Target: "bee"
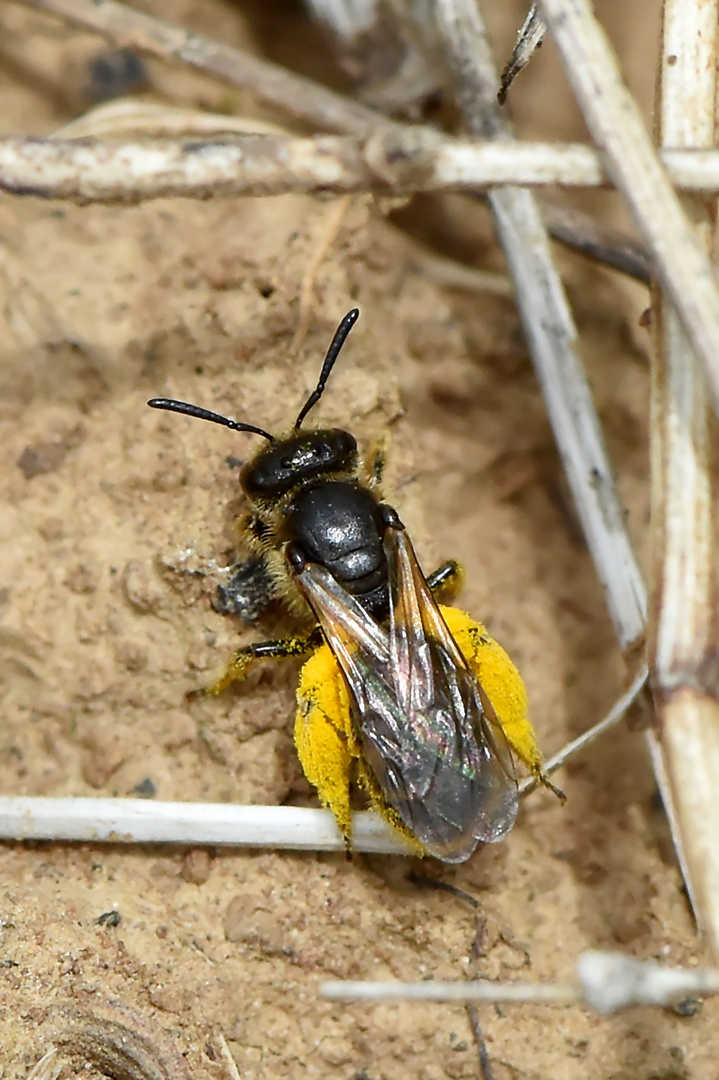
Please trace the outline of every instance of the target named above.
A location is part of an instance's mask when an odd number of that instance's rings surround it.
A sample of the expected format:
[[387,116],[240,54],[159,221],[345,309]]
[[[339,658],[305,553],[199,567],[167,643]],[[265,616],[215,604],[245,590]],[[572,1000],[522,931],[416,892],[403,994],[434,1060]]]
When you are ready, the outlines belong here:
[[373,808],[408,840],[415,850],[454,864],[468,859],[479,843],[503,840],[516,821],[518,796],[514,757],[518,757],[538,780],[547,784],[535,733],[528,719],[526,687],[512,660],[481,624],[457,608],[440,604],[439,596],[457,585],[462,569],[452,560],[425,579],[399,513],[382,498],[383,449],[379,446],[363,467],[354,435],[340,428],[302,428],[306,417],[320,399],[337,358],[360,314],[355,308],[342,319],[323,362],[318,381],[288,432],[278,435],[182,401],[156,397],[147,404],[261,436],[267,443],[240,470],[240,485],[251,506],[241,526],[252,557],[238,575],[251,594],[279,598],[311,627],[304,635],[243,645],[202,693],[217,694],[245,676],[249,665],[258,659],[310,655],[300,672],[294,735],[301,766],[323,804],[332,811],[351,851],[350,788],[354,775]]

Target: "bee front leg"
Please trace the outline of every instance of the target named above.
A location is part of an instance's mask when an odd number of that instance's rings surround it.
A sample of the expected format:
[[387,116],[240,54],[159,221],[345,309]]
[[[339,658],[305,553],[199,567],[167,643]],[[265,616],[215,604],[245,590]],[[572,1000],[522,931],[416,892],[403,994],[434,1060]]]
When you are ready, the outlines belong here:
[[274,599],[273,584],[264,557],[260,555],[251,557],[233,568],[226,585],[219,585],[217,589],[217,597],[212,606],[219,613],[238,617],[247,623],[255,622]]
[[271,658],[275,659],[302,656],[314,650],[322,641],[321,633],[318,628],[309,635],[252,643],[237,650],[226,664],[212,676],[206,685],[188,694],[190,698],[200,695],[218,696],[233,683],[244,680],[250,665],[254,660]]

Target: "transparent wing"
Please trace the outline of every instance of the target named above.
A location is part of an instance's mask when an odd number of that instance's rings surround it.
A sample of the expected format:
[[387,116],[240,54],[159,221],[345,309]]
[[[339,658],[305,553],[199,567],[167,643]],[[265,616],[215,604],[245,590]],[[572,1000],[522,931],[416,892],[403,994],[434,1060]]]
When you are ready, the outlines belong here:
[[[413,817],[412,832],[434,854],[448,861],[462,861],[479,841],[494,842],[506,836],[515,822],[518,806],[517,787],[511,751],[478,682],[450,632],[420,568],[409,537],[404,529],[388,528],[385,541],[391,592],[390,619],[390,660],[397,699],[405,721],[398,747],[405,774],[412,785],[406,802]],[[367,730],[363,743],[374,770],[375,763],[368,747],[374,742],[374,731]]]
[[475,678],[448,629],[419,566],[410,541],[403,529],[388,527],[385,542],[390,573],[391,613],[389,631],[378,625],[324,568],[308,563],[297,578],[320,623],[348,686],[363,755],[388,803],[410,831],[430,853],[448,863],[466,860],[479,843],[501,840],[515,824],[518,802],[511,752]]

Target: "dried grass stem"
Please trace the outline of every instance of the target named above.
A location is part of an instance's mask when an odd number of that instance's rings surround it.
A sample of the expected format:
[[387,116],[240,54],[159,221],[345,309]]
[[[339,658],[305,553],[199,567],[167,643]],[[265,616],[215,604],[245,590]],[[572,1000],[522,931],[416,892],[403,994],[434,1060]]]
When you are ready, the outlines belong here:
[[[578,349],[578,335],[540,211],[532,194],[512,186],[488,194],[498,237],[506,255],[533,360],[572,493],[623,649],[630,647],[643,633],[646,596],[641,574],[624,523],[624,514],[614,487],[612,471],[603,442],[601,429]],[[497,74],[483,21],[474,0],[437,0],[437,10],[467,127],[477,136],[498,139],[506,146],[512,134],[496,100]]]
[[[0,189],[17,194],[85,202],[137,202],[154,198],[178,196],[201,198],[228,195],[266,196],[295,192],[321,194],[368,192],[384,195],[400,195],[415,192],[474,192],[504,185],[541,187],[551,185],[593,187],[610,183],[597,152],[578,144],[556,145],[445,138],[424,127],[384,127],[367,137],[321,136],[310,138],[253,134],[187,140],[161,139],[129,141],[7,137],[0,139]],[[719,191],[719,152],[709,151],[700,156],[675,150],[665,152],[664,160],[675,182],[689,190]]]
[[[719,708],[716,665],[716,587],[713,554],[713,509],[715,490],[712,462],[710,399],[694,347],[668,289],[655,293],[652,416],[652,512],[653,586],[649,647],[663,761],[672,788],[675,811],[683,843],[684,870],[700,925],[706,930],[715,956],[719,958],[719,854],[716,843],[719,818],[717,779],[719,772]],[[715,145],[715,103],[719,41],[716,6],[701,0],[665,0],[658,114],[662,143],[694,149]],[[712,245],[716,206],[697,197],[685,198],[685,211],[693,223],[696,240],[705,250]]]
[[[560,52],[570,82],[594,140],[605,155],[607,167],[626,200],[636,224],[649,249],[658,276],[675,306],[683,327],[697,353],[713,395],[715,409],[719,409],[719,286],[707,251],[698,240],[659,161],[636,104],[623,81],[613,49],[593,13],[588,0],[541,0],[539,7]],[[715,6],[702,0],[701,6],[716,20]]]
[[563,983],[535,983],[519,981],[494,982],[487,980],[470,980],[462,982],[327,982],[320,987],[320,994],[333,1000],[439,1002],[491,1002],[507,1004],[531,1003],[563,1006],[581,1003],[595,1012],[606,1014],[637,1005],[669,1006],[690,996],[719,993],[719,969],[669,968],[652,961],[639,961],[622,953],[590,950],[580,955],[576,965],[576,981]]

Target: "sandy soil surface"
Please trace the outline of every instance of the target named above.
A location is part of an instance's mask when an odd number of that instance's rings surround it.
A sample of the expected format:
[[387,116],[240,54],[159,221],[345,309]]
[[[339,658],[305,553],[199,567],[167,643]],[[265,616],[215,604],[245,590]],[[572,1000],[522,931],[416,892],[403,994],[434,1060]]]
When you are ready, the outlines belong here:
[[[236,522],[241,506],[235,465],[256,445],[251,438],[146,409],[148,396],[170,394],[279,430],[297,413],[339,317],[355,302],[363,313],[316,419],[351,427],[365,448],[380,431],[392,432],[387,484],[427,566],[454,555],[468,568],[463,603],[508,647],[526,676],[536,728],[547,754],[599,718],[623,689],[625,673],[600,590],[576,525],[514,305],[508,299],[441,289],[423,273],[390,223],[364,199],[350,203],[317,277],[315,311],[299,362],[288,361],[303,278],[334,210],[331,203],[285,196],[271,201],[158,202],[130,209],[67,206],[26,199],[0,199],[0,676],[1,680],[0,786],[4,794],[144,796],[171,799],[317,805],[296,761],[291,735],[296,664],[269,666],[220,699],[186,704],[183,695],[236,646],[278,626],[250,630],[212,611],[211,601],[238,549]],[[185,1061],[194,1077],[226,1080],[225,1040],[243,1080],[286,1077],[437,1080],[478,1076],[477,1051],[462,1007],[334,1005],[317,999],[324,978],[461,978],[468,972],[479,919],[485,925],[476,970],[489,978],[566,979],[586,947],[621,948],[638,957],[692,964],[706,959],[695,933],[640,733],[621,727],[561,775],[566,808],[544,792],[530,798],[510,839],[454,869],[418,860],[74,845],[6,844],[0,848],[0,1076],[23,1079],[80,1008],[133,1026],[161,1048],[166,1076],[179,1075]],[[643,1009],[611,1019],[538,1007],[480,1010],[495,1078],[709,1078],[718,1075],[717,1005],[710,1000],[687,1016]],[[642,549],[646,531],[648,344],[637,322],[647,297],[641,288],[562,254],[594,387],[634,537]],[[84,110],[87,60],[102,48],[97,40],[9,6],[1,11],[0,114],[3,132],[47,132]],[[254,47],[324,76],[316,39],[292,4],[281,4],[273,25],[259,7],[175,0],[154,8],[227,41]],[[582,134],[549,46],[513,103],[522,130],[558,138]],[[656,22],[615,4],[608,17],[635,87],[649,107]],[[151,64],[151,99],[243,111],[248,99],[194,75]],[[454,200],[427,208],[482,266],[501,267],[485,215]],[[492,16],[505,51],[523,12],[514,2]],[[556,108],[538,107],[538,86],[556,98]],[[476,907],[439,885],[451,885],[475,898]]]

